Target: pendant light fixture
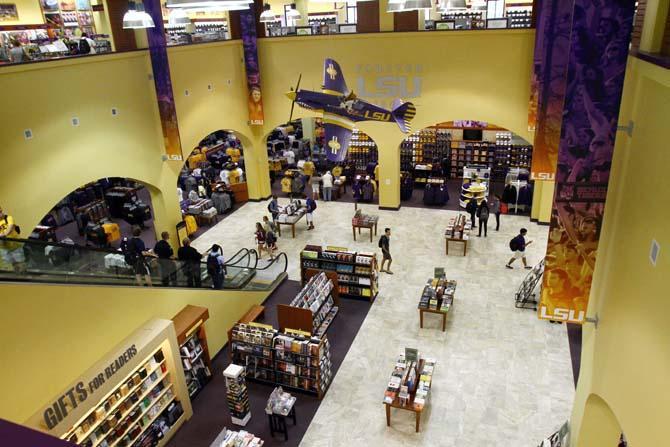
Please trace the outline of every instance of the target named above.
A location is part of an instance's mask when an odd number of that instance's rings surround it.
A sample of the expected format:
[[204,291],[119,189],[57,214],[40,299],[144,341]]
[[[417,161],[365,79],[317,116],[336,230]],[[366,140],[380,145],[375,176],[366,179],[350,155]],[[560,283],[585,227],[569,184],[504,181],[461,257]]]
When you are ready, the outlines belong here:
[[429,9],[432,7],[431,0],[406,0],[404,3],[405,10],[408,11],[416,10]]
[[254,2],[252,0],[167,0],[166,5],[167,8],[179,8],[203,10],[213,11],[242,10],[249,9],[249,4]]
[[275,14],[271,11],[271,7],[267,2],[263,7],[263,11],[260,15],[260,20],[258,20],[262,23],[274,22],[275,20]]
[[150,15],[144,11],[144,6],[141,1],[137,3],[133,2],[129,2],[129,8],[123,17],[123,29],[143,29],[155,27],[155,23]]
[[468,9],[465,0],[447,0],[442,9],[445,11],[464,10]]
[[191,20],[187,14],[186,9],[177,8],[173,9],[169,12],[168,20],[169,25],[186,25],[191,23]]
[[302,18],[302,16],[300,12],[296,9],[296,4],[292,2],[291,6],[291,10],[290,8],[286,13],[287,18],[294,20],[298,20]]
[[394,2],[388,1],[386,12],[388,13],[403,12],[408,10],[406,9],[405,8],[405,4],[404,0],[400,2]]
[[482,10],[487,8],[487,1],[485,0],[472,0],[470,4],[471,9],[476,10]]

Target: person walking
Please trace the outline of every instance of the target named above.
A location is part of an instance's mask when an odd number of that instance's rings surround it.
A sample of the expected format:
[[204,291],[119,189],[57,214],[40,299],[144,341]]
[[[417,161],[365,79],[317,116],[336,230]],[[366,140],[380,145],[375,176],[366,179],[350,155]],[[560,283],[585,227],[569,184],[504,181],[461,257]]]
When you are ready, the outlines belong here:
[[[380,272],[385,272],[389,274],[393,274],[394,273],[390,270],[392,259],[390,252],[390,246],[391,228],[385,228],[384,234],[380,238],[378,244],[382,251],[382,260],[380,270]],[[385,270],[384,266],[387,261],[388,263]]]
[[271,232],[276,232],[277,228],[275,223],[268,218],[267,216],[263,216],[263,225],[262,223],[263,228],[266,233]]
[[275,258],[274,254],[277,250],[277,246],[276,243],[277,239],[275,234],[277,234],[272,230],[266,232],[266,246],[270,257],[270,261],[273,261]]
[[200,264],[202,256],[197,250],[190,245],[190,239],[186,238],[182,241],[183,246],[178,249],[178,259],[183,262],[183,269],[187,279],[187,286],[199,288],[201,287],[201,275]]
[[314,211],[317,209],[317,205],[315,200],[313,196],[312,197],[308,197],[306,201],[306,218],[308,225],[308,230],[314,230],[313,215]]
[[262,254],[263,250],[266,246],[267,241],[266,238],[266,232],[260,222],[256,223],[255,239],[257,244],[259,259],[262,259]]
[[333,176],[330,171],[327,171],[322,178],[323,189],[324,201],[331,201],[332,199]]
[[476,228],[476,216],[478,208],[476,200],[477,199],[471,198],[466,205],[466,212],[470,213],[471,221],[471,225],[473,229]]
[[525,269],[532,269],[532,267],[527,265],[527,259],[526,261],[525,251],[526,247],[534,241],[526,241],[525,236],[527,234],[527,230],[525,228],[521,228],[520,233],[510,241],[509,245],[514,254],[512,258],[508,262],[505,268],[512,269],[514,268],[510,265],[517,259],[521,258]]
[[495,230],[499,232],[501,207],[500,196],[496,194],[491,200],[489,207],[489,209],[490,213],[495,215],[496,221],[496,226]]
[[147,286],[152,287],[151,273],[147,257],[156,257],[155,254],[147,250],[144,241],[140,238],[142,231],[138,226],[135,226],[133,230],[133,236],[122,249],[128,260],[132,261],[128,264],[133,268],[138,286],[142,286],[142,276]]
[[168,285],[177,286],[176,266],[173,260],[174,252],[169,243],[169,233],[165,230],[161,235],[161,240],[157,242],[154,248],[154,252],[158,257],[158,262],[160,270],[162,285],[167,287]]
[[209,275],[212,279],[212,289],[223,289],[224,280],[227,273],[227,271],[223,254],[223,249],[218,244],[214,244],[210,250],[207,259],[207,270]]
[[490,213],[487,201],[483,200],[480,204],[477,210],[477,216],[479,219],[479,232],[478,237],[481,237],[483,228],[484,232],[484,237],[487,237],[487,223]]
[[271,213],[273,222],[276,222],[279,214],[279,207],[277,197],[276,195],[272,195],[272,199],[268,205],[268,211]]
[[[15,273],[24,273],[26,270],[26,260],[22,242],[0,241],[0,254],[7,263],[12,264]],[[5,238],[18,239],[20,236],[20,230],[19,226],[15,224],[13,217],[5,214],[2,208],[0,206],[0,238]]]
[[321,178],[319,174],[320,173],[315,173],[310,179],[312,194],[315,199],[318,200],[320,195],[320,186]]

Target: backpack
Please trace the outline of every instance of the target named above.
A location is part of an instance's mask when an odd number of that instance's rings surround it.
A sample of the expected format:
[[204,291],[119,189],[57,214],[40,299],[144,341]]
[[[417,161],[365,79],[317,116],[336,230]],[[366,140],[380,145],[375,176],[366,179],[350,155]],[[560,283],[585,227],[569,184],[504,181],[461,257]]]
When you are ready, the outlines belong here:
[[120,245],[120,248],[124,257],[125,262],[130,266],[134,266],[137,262],[138,258],[137,254],[134,248],[130,243],[130,239],[124,237]]
[[489,214],[489,209],[486,207],[482,207],[481,211],[480,212],[480,219],[483,220],[488,220]]
[[214,254],[210,252],[207,259],[207,271],[210,276],[212,276],[220,271],[220,267],[217,257],[218,259],[218,254]]
[[517,251],[519,248],[517,237],[514,237],[509,243],[509,248],[513,251]]
[[384,246],[383,241],[385,236],[383,235],[382,235],[379,240],[378,245],[379,248],[384,248]]
[[317,206],[316,201],[312,200],[311,200],[307,203],[309,203],[309,207],[308,211],[311,212],[315,211],[317,208]]
[[87,39],[83,38],[79,39],[78,54],[89,54],[91,50],[90,44],[89,44]]

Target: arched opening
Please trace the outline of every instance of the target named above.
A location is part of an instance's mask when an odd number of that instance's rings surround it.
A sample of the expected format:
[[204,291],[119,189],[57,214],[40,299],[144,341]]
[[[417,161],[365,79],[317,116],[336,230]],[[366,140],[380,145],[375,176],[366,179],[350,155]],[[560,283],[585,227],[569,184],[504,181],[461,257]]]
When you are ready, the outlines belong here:
[[141,237],[147,246],[153,246],[156,241],[153,219],[154,215],[150,192],[144,183],[131,179],[118,177],[109,177],[85,184],[68,194],[53,207],[41,220],[31,233],[29,238],[44,241],[66,243],[102,248],[118,248],[124,237],[132,237],[134,227],[141,230]]
[[504,211],[521,214],[529,212],[532,201],[532,185],[529,178],[532,152],[532,145],[521,137],[509,130],[490,123],[470,120],[456,120],[436,124],[422,129],[405,138],[400,147],[401,185],[401,200],[404,206],[427,207],[441,207],[446,209],[463,210],[470,200],[475,200],[478,205],[495,195],[500,196]]
[[239,137],[233,130],[217,130],[204,137],[188,156],[178,178],[177,193],[182,214],[186,223],[186,231],[190,238],[196,238],[220,220],[236,210],[249,199],[244,160],[244,149]]
[[[266,138],[269,163],[269,171],[272,193],[279,197],[302,198],[314,194],[321,200],[331,200],[349,202],[378,203],[377,181],[378,171],[378,149],[374,140],[364,132],[354,129],[346,159],[342,162],[333,162],[327,159],[327,149],[324,144],[324,126],[321,118],[310,117],[291,121],[275,128]],[[326,173],[332,174],[332,187],[330,179],[323,178]]]
[[586,402],[579,431],[577,434],[577,445],[592,446],[608,445],[625,447],[628,443],[624,434],[621,426],[616,416],[606,401],[596,394],[591,394],[588,398]]

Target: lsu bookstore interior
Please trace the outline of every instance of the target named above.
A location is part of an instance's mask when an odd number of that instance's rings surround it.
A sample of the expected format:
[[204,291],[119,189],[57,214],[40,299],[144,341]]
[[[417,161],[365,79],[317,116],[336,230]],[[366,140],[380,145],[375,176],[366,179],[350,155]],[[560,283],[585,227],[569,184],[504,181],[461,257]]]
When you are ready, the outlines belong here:
[[[210,2],[222,10],[191,11],[185,2],[21,2],[1,6],[0,47],[0,82],[3,91],[0,193],[0,355],[8,366],[0,369],[0,442],[15,447],[62,447],[459,446],[609,447],[661,445],[670,412],[667,351],[670,333],[667,323],[667,207],[655,192],[668,164],[670,77],[667,61],[667,12],[660,3],[580,0],[565,2],[446,1],[430,6],[382,1],[330,5]],[[97,57],[67,58],[88,45]],[[121,51],[135,40],[147,44],[136,51]]]

